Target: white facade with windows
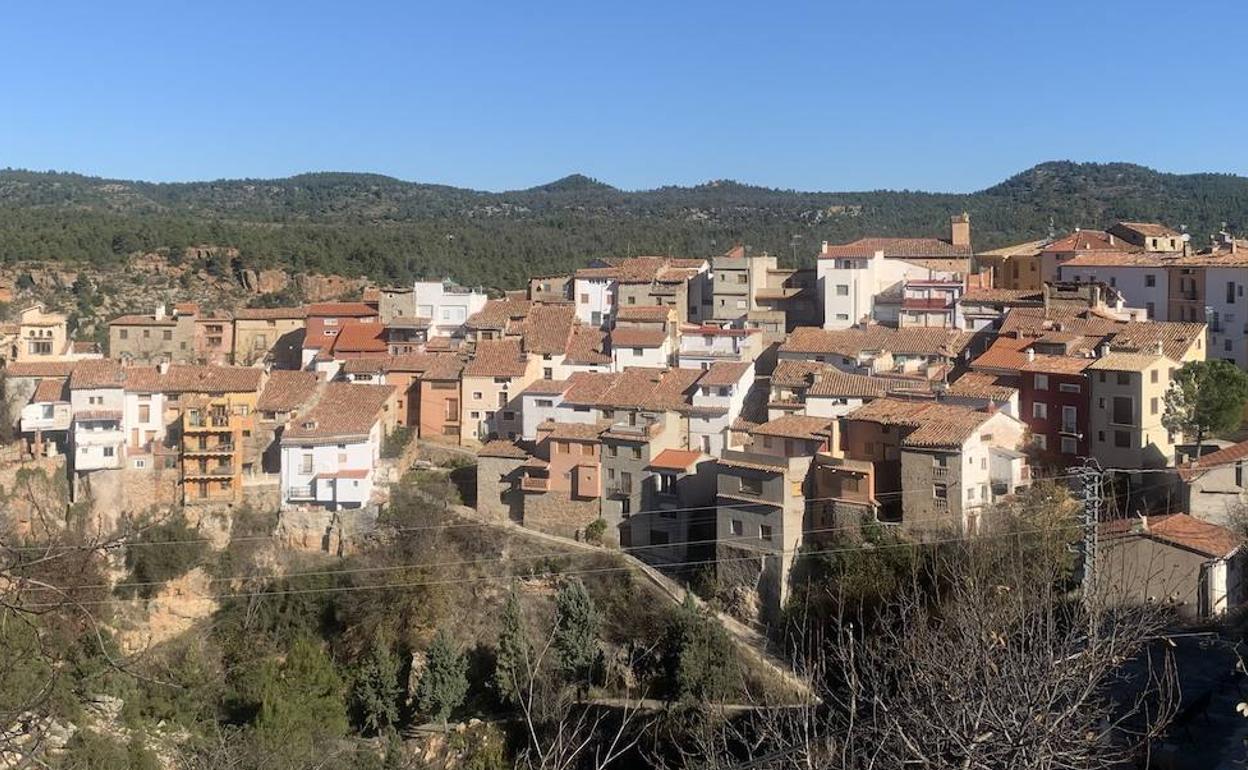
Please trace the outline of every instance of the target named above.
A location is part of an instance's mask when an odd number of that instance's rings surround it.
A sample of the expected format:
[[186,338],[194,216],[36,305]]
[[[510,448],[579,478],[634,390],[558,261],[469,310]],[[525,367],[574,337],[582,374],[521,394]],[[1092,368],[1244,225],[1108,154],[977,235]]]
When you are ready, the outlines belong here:
[[430,319],[430,328],[432,336],[455,336],[461,331],[468,317],[481,310],[489,299],[486,294],[458,286],[452,283],[443,281],[425,281],[414,283],[414,302],[416,317]]
[[875,300],[877,295],[908,279],[920,279],[952,277],[952,274],[934,274],[929,269],[898,259],[887,259],[882,251],[878,251],[870,258],[820,258],[817,265],[818,284],[824,306],[824,328],[830,329],[847,328],[876,315]]
[[1248,282],[1248,267],[1210,267],[1205,270],[1205,304],[1207,308],[1208,342],[1207,357],[1231,361],[1241,368],[1248,368],[1248,299],[1245,295],[1245,286]]
[[581,322],[597,328],[610,328],[613,324],[616,306],[615,299],[616,281],[606,278],[583,278],[577,277],[574,282],[574,299],[577,317]]
[[[1149,320],[1190,320],[1169,318],[1169,279],[1167,267],[1161,264],[1147,265],[1115,265],[1067,264],[1057,266],[1059,281],[1070,281],[1084,283],[1100,281],[1119,291],[1130,306],[1144,309]],[[1086,260],[1075,260],[1081,263]]]
[[382,429],[380,418],[372,427],[367,439],[343,439],[343,443],[329,443],[324,440],[297,442],[282,441],[281,454],[280,489],[283,507],[323,506],[332,510],[361,507],[369,501],[373,490],[373,472],[380,459]]

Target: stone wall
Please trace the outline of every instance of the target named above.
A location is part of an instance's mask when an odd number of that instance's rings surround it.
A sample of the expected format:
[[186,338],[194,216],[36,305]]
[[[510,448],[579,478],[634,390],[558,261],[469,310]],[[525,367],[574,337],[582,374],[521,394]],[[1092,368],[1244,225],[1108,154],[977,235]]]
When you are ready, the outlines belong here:
[[22,535],[46,535],[49,528],[58,528],[64,524],[65,507],[68,502],[68,488],[66,480],[65,457],[59,456],[52,458],[40,458],[23,462],[13,462],[0,465],[0,521],[11,526]]
[[375,505],[362,508],[333,512],[323,509],[285,510],[281,512],[273,538],[280,548],[327,553],[338,556],[346,556],[357,551],[363,541],[372,535],[376,528],[379,510]]
[[599,518],[599,503],[597,499],[585,500],[570,499],[559,493],[526,494],[523,504],[523,526],[535,530],[565,537],[581,539],[585,528],[592,522]]
[[512,480],[517,477],[520,465],[524,462],[523,458],[482,457],[478,459],[477,476],[477,511],[500,521],[523,521],[524,503],[523,494],[512,484]]

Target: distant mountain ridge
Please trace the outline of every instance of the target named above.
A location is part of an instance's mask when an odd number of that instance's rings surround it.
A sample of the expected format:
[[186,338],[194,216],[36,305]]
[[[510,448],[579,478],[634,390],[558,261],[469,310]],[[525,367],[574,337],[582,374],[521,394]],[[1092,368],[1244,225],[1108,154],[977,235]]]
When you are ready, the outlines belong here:
[[401,281],[424,275],[449,275],[463,281],[501,287],[520,286],[527,275],[571,270],[592,257],[644,253],[709,256],[740,242],[778,254],[787,262],[810,264],[821,240],[839,242],[870,234],[946,236],[949,215],[969,211],[975,247],[984,249],[1045,236],[1050,228],[1101,227],[1119,219],[1158,221],[1188,228],[1198,245],[1225,223],[1235,231],[1248,224],[1248,178],[1225,174],[1167,174],[1129,163],[1095,163],[1045,162],[981,191],[965,194],[904,191],[812,192],[771,189],[727,180],[628,192],[578,173],[528,189],[497,193],[400,180],[383,175],[342,172],[307,173],[283,179],[247,179],[165,183],[104,179],[69,173],[0,170],[0,260],[84,260],[103,266],[131,252],[205,244],[238,246],[244,266],[370,275],[378,281]]

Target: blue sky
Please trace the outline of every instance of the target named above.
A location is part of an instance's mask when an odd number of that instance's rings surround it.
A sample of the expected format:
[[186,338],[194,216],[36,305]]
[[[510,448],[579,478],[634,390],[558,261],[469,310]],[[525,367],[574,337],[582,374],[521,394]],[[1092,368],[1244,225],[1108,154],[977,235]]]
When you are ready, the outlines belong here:
[[269,177],[316,170],[372,171],[409,179],[497,190],[527,187],[579,171],[628,190],[727,178],[771,186],[813,190],[897,188],[956,191],[981,189],[1042,160],[1133,161],[1168,171],[1221,171],[1248,175],[1248,99],[1242,98],[1248,60],[1236,39],[1248,21],[1248,2],[1069,0],[969,2],[539,2],[211,2],[13,2],[0,5],[0,165],[156,180]]

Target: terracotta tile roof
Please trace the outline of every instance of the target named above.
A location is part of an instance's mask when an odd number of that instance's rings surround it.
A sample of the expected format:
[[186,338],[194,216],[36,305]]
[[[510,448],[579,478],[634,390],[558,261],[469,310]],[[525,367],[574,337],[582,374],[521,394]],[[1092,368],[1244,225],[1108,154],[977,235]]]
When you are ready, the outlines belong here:
[[129,314],[116,317],[108,322],[110,326],[157,326],[162,327],[167,326],[172,327],[177,325],[176,320],[169,315],[159,319],[153,315],[133,314]]
[[394,394],[394,386],[332,382],[325,385],[320,397],[307,412],[290,421],[283,434],[282,442],[302,443],[344,438],[362,438],[367,436],[376,422],[381,418],[383,407]]
[[266,412],[289,412],[309,403],[317,392],[318,378],[315,372],[275,370],[270,373],[269,378],[257,401],[257,409]]
[[1204,339],[1206,327],[1204,323],[1178,322],[1151,322],[1143,323],[1123,324],[1110,341],[1111,349],[1127,352],[1154,352],[1160,342],[1162,354],[1176,361],[1181,361],[1196,342]]
[[1172,258],[1181,256],[1181,253],[1161,253],[1137,251],[1099,250],[1078,254],[1060,263],[1061,267],[1093,267],[1097,266],[1116,267],[1135,267],[1163,269],[1174,262]]
[[690,395],[703,371],[694,369],[663,369],[640,367],[631,367],[620,373],[578,373],[569,378],[571,385],[564,395],[565,403],[612,409],[683,410],[688,408]]
[[1211,558],[1220,559],[1228,557],[1243,545],[1243,539],[1231,530],[1196,518],[1184,513],[1146,517],[1146,535],[1154,539],[1169,543],[1190,550]]
[[264,376],[263,370],[249,367],[222,366],[180,365],[175,364],[170,366],[163,377],[162,390],[167,393],[206,393],[229,392],[237,393],[258,391]]
[[101,352],[100,344],[93,341],[85,340],[75,340],[71,342],[71,352],[78,354],[96,354]]
[[1112,238],[1106,231],[1082,229],[1056,240],[1043,247],[1043,252],[1064,252],[1096,250],[1100,249],[1113,251],[1134,248],[1129,244],[1118,238]]
[[309,304],[306,308],[306,316],[311,317],[349,317],[366,318],[378,315],[377,309],[368,304],[361,302],[326,302]]
[[1032,372],[1054,374],[1081,374],[1095,359],[1088,357],[1037,355],[1033,360],[1025,362],[1019,369],[1023,372]]
[[812,327],[796,328],[779,348],[780,353],[809,354],[831,354],[854,358],[860,352],[889,351],[898,354],[957,357],[969,343],[974,333],[948,329],[919,327],[895,329],[872,324],[848,329],[828,330]]
[[870,421],[880,424],[914,428],[903,439],[903,445],[929,448],[961,446],[991,414],[955,405],[920,401],[902,401],[884,398],[871,401],[846,415],[846,419]]
[[660,329],[622,328],[618,326],[608,334],[613,348],[659,348],[668,340],[668,333]]
[[807,397],[844,398],[878,398],[887,395],[892,388],[889,380],[882,378],[843,372],[830,366],[814,375],[814,380],[807,391]]
[[125,375],[119,362],[109,359],[79,361],[69,378],[69,385],[71,389],[120,388],[124,386]]
[[39,381],[30,398],[30,403],[46,403],[68,401],[67,380],[63,378],[46,378]]
[[548,379],[539,379],[530,384],[520,392],[523,395],[558,395],[562,394],[571,387],[570,381],[566,379],[562,380]]
[[652,459],[647,467],[649,469],[656,469],[686,471],[705,456],[699,451],[672,449],[665,449]]
[[389,372],[423,373],[433,366],[438,359],[448,355],[429,352],[416,352],[394,355],[389,358]]
[[605,421],[601,423],[581,423],[559,422],[548,420],[539,424],[536,429],[539,440],[544,437],[562,440],[589,442],[597,442],[600,434],[609,427],[610,423]]
[[527,316],[532,306],[532,302],[526,299],[505,298],[487,300],[481,310],[467,318],[466,328],[476,330],[490,330],[501,331],[506,330],[510,322],[523,319]]
[[425,344],[425,348],[426,352],[452,352],[458,349],[459,345],[459,341],[447,336],[435,336],[429,338]]
[[1122,221],[1117,223],[1114,227],[1116,229],[1124,229],[1136,232],[1142,236],[1149,237],[1171,237],[1178,238],[1181,234],[1171,228],[1157,223],[1135,222]]
[[1133,353],[1121,353],[1112,352],[1096,359],[1086,368],[1093,370],[1132,372],[1141,372],[1146,371],[1161,362],[1167,360],[1165,356]]
[[1011,245],[990,250],[977,252],[978,256],[995,257],[1038,256],[1048,242],[1047,238],[1038,240]]
[[423,372],[422,380],[460,380],[465,366],[463,359],[455,354],[440,354],[435,356],[428,368]]
[[569,387],[564,393],[564,402],[570,404],[586,406],[593,406],[597,404],[600,398],[612,388],[623,374],[611,373],[599,373],[579,372],[571,375],[567,380]]
[[749,434],[757,436],[769,436],[821,441],[827,438],[833,418],[805,416],[801,415],[785,415],[764,423],[752,429]]
[[748,459],[744,457],[732,455],[727,455],[717,458],[718,465],[727,467],[761,471],[773,473],[788,473],[788,464],[785,458],[778,457],[772,458],[766,455],[756,454],[750,454]]
[[124,387],[127,392],[138,393],[157,393],[162,391],[164,377],[156,366],[129,366],[124,369]]
[[363,479],[368,477],[373,472],[369,469],[343,469],[333,472],[320,472],[316,474],[316,478],[339,479]]
[[973,288],[964,293],[960,300],[963,305],[974,304],[985,304],[1007,306],[1022,305],[1043,306],[1043,291],[1028,289],[978,288]]
[[988,374],[980,372],[967,371],[949,386],[946,392],[949,396],[985,399],[996,401],[1007,401],[1018,394],[1017,379],[1004,376]]
[[380,352],[384,353],[388,348],[385,338],[385,325],[376,322],[346,323],[334,340],[332,349],[334,354],[375,353]]
[[1202,456],[1196,461],[1190,462],[1179,469],[1180,475],[1186,480],[1191,480],[1214,468],[1243,460],[1248,457],[1248,441],[1243,441]]
[[706,260],[673,258],[662,256],[640,256],[623,259],[612,259],[604,260],[609,266],[585,268],[576,271],[575,277],[581,279],[606,279],[624,283],[676,282],[686,280],[696,274],[706,264]]
[[531,307],[523,324],[522,338],[525,350],[531,353],[556,355],[566,353],[573,327],[577,323],[575,306],[561,304],[559,305],[536,305]]
[[477,344],[474,356],[464,369],[465,376],[507,377],[521,377],[528,371],[528,355],[523,351],[521,341],[516,338],[504,338],[493,340],[483,340]]
[[307,307],[279,307],[277,308],[241,308],[234,311],[235,320],[268,320],[305,319],[307,315]]
[[819,259],[872,257],[876,252],[882,251],[885,257],[906,258],[938,258],[971,257],[972,249],[968,246],[956,246],[945,240],[929,238],[867,237],[845,244],[831,245],[819,255]]
[[345,359],[342,363],[340,371],[345,374],[380,374],[390,370],[391,356],[371,356]]
[[770,379],[770,385],[775,386],[794,388],[808,387],[813,381],[816,374],[825,371],[836,369],[830,364],[804,360],[788,359],[779,359],[776,364]]
[[607,334],[600,329],[583,325],[577,325],[573,329],[567,348],[564,360],[566,364],[575,365],[603,365],[611,363],[611,357],[608,353],[604,352],[607,348]]
[[513,442],[505,440],[491,440],[482,446],[477,452],[478,457],[489,457],[519,459],[523,460],[529,457],[527,453]]
[[617,309],[617,319],[623,321],[647,321],[660,322],[667,321],[672,312],[670,307],[655,305],[650,306],[644,305],[625,305]]
[[200,308],[198,304],[194,302],[183,302],[174,304],[173,309],[175,315],[198,315],[200,311]]
[[22,362],[21,361],[9,363],[4,370],[9,377],[21,378],[32,377],[70,377],[78,362],[70,361],[34,361]]
[[719,361],[713,363],[702,375],[696,384],[700,386],[715,387],[724,387],[734,385],[753,367],[753,362],[740,363],[734,362]]
[[1035,340],[1025,337],[998,336],[988,348],[971,362],[971,368],[977,370],[1018,371],[1021,366],[1027,362],[1026,350]]

